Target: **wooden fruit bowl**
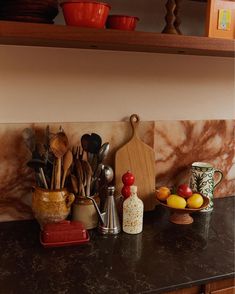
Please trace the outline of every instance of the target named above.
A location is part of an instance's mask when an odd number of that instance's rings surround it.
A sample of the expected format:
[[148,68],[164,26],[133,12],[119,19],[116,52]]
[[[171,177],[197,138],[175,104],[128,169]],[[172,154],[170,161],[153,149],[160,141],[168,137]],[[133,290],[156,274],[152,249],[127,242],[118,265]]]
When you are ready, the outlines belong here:
[[189,224],[193,223],[193,219],[190,215],[191,213],[199,211],[207,207],[209,203],[209,198],[202,196],[203,198],[203,205],[199,208],[195,209],[191,208],[186,208],[182,209],[169,207],[165,202],[163,202],[159,201],[160,204],[165,207],[169,209],[172,213],[169,219],[172,223],[179,224]]

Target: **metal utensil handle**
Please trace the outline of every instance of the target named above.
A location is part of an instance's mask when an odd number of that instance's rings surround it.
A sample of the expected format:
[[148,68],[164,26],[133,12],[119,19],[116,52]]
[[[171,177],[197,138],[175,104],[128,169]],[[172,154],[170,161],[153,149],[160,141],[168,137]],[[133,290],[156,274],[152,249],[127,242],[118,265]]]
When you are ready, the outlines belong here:
[[44,187],[47,189],[48,189],[47,181],[46,180],[43,169],[42,168],[41,166],[39,169],[39,170],[41,177],[41,178],[43,182]]
[[104,222],[102,217],[98,206],[96,202],[92,197],[88,196],[85,197],[92,201],[94,205],[98,215],[100,221],[103,226],[104,224]]
[[55,173],[55,160],[54,160],[52,173],[51,178],[50,189],[53,190],[54,188]]

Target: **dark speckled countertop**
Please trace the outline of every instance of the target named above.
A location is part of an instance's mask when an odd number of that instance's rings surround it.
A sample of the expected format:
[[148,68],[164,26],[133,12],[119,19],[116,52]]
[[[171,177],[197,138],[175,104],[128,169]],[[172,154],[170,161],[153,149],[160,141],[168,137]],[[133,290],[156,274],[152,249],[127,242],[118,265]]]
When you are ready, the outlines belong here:
[[144,221],[144,231],[138,235],[129,235],[122,233],[115,237],[110,236],[106,237],[100,235],[95,231],[90,232],[91,240],[88,244],[79,246],[45,249],[39,244],[39,225],[34,221],[25,221],[0,223],[0,294],[25,294],[30,293],[39,294],[55,293],[59,294],[88,293],[160,293],[194,285],[203,284],[210,281],[234,276],[234,196],[222,199],[215,200],[215,207],[212,214],[201,213],[194,216],[194,223],[190,225],[175,225],[168,222],[169,211],[162,207],[157,207],[155,211],[146,214]]

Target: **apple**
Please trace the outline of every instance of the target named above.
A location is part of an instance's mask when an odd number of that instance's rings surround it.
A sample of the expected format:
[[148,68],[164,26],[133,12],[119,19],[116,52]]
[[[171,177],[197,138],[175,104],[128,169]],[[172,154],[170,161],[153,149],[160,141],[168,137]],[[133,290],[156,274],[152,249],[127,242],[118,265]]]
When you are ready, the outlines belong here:
[[178,186],[177,193],[178,195],[184,198],[188,198],[192,196],[193,193],[190,187],[186,184],[182,184]]

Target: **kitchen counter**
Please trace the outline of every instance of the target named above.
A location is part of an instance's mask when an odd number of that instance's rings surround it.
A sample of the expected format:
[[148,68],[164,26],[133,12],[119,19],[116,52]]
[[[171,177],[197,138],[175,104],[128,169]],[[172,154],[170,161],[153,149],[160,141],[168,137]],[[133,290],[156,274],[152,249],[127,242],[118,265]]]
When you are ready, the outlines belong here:
[[39,225],[34,221],[23,221],[0,223],[0,294],[7,294],[11,293],[24,294],[30,293],[39,294],[56,293],[60,294],[87,293],[159,293],[206,283],[210,281],[234,277],[234,197],[220,199],[216,199],[213,213],[209,214],[205,213],[193,214],[194,223],[190,225],[176,225],[168,222],[169,212],[166,208],[157,206],[155,211],[146,213],[144,220],[144,231],[138,235],[129,235],[122,233],[116,236],[102,236],[95,230],[90,231],[91,242],[78,246],[44,249],[39,242]]

